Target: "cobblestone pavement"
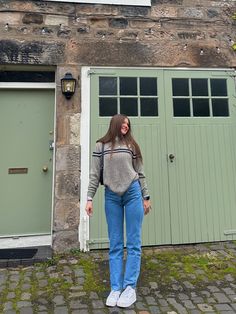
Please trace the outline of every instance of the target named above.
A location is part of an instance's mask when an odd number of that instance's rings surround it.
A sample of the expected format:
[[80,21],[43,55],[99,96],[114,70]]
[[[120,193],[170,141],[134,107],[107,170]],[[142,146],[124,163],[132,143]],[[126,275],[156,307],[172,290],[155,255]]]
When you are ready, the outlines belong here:
[[236,242],[223,242],[219,243],[210,243],[202,245],[149,248],[143,248],[142,269],[137,289],[138,301],[128,309],[110,308],[105,307],[105,301],[109,291],[108,256],[107,250],[84,253],[75,250],[66,255],[55,256],[53,260],[27,267],[0,269],[0,313],[9,314],[15,313],[24,314],[36,313],[75,314],[100,314],[104,313],[145,314],[167,313],[172,314],[179,313],[183,314],[188,313],[194,314],[201,313],[236,313]]

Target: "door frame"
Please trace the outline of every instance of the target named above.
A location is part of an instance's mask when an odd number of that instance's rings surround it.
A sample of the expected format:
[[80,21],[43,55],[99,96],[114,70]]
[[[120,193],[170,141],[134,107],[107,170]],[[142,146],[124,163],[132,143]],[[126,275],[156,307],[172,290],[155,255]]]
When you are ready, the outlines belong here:
[[[52,192],[51,215],[51,227],[50,234],[46,235],[22,236],[12,236],[14,237],[4,236],[0,237],[0,248],[21,248],[25,247],[44,246],[52,246],[52,241],[53,219],[54,197],[53,198],[55,187],[55,148],[53,151],[53,162],[52,185]],[[54,143],[56,138],[56,92],[55,94],[56,87],[56,83],[30,83],[0,82],[0,89],[25,89],[23,90],[39,89],[43,90],[44,89],[48,90],[49,89],[54,90],[54,122],[53,120],[54,126]]]
[[89,182],[89,175],[90,147],[90,103],[91,99],[90,94],[91,90],[90,83],[90,79],[91,75],[96,74],[100,74],[99,70],[103,69],[105,70],[109,70],[113,69],[118,70],[158,70],[181,71],[211,71],[215,72],[220,71],[231,71],[235,69],[231,68],[188,68],[180,67],[176,68],[164,67],[129,67],[95,66],[83,66],[81,69],[81,131],[80,135],[81,153],[81,182],[84,184],[81,184],[80,199],[80,221],[78,233],[79,235],[80,251],[89,251],[89,218],[85,211],[85,207],[87,196],[87,189]]

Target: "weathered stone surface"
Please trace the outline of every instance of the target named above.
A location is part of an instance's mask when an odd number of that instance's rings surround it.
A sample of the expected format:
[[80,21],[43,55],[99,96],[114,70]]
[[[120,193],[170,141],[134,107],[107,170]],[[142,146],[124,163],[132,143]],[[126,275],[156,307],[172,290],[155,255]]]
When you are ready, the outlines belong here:
[[167,7],[153,6],[151,9],[151,16],[156,17],[173,17],[171,18],[177,17],[178,13],[178,12],[176,7]]
[[42,14],[34,13],[26,13],[23,17],[22,22],[25,24],[32,24],[30,23],[38,24],[42,24],[43,22],[43,16]]
[[119,10],[121,15],[126,16],[136,16],[134,17],[143,16],[141,17],[148,15],[148,14],[150,11],[151,10],[147,7],[130,6],[121,6]]
[[12,25],[20,23],[22,16],[22,15],[23,14],[14,12],[10,13],[6,12],[1,12],[0,15],[0,24],[6,25],[4,24],[9,23],[7,24]]
[[[81,115],[82,114],[78,113],[70,117],[70,144],[72,145],[79,145],[80,143],[80,119]],[[78,150],[80,148],[77,146]]]
[[80,147],[75,145],[69,145],[71,146],[66,146],[60,147],[57,149],[56,156],[56,171],[60,171],[77,172],[80,170]]
[[33,41],[29,42],[23,41],[23,42],[16,40],[0,40],[0,62],[4,64],[6,63],[10,63],[14,64],[18,63],[29,64],[55,64],[63,60],[64,48],[64,44],[62,43],[43,42]]
[[55,216],[54,226],[54,230],[58,231],[59,230],[73,229],[78,228],[79,220],[79,204],[77,200],[77,202],[61,200],[56,201],[54,216]]
[[46,15],[45,20],[45,25],[55,25],[59,26],[60,24],[66,26],[68,26],[69,22],[69,18],[66,16],[50,15]]
[[60,199],[66,199],[70,198],[79,197],[80,193],[80,180],[79,173],[58,173],[58,175],[56,177],[56,189],[55,193],[57,198]]
[[127,28],[128,24],[128,20],[124,18],[111,18],[113,19],[109,19],[109,25],[110,27],[119,28],[124,29],[122,28]]
[[64,230],[59,232],[54,232],[53,237],[53,246],[55,251],[58,252],[68,251],[72,249],[73,248],[79,248],[78,237],[78,230],[67,230],[69,231]]

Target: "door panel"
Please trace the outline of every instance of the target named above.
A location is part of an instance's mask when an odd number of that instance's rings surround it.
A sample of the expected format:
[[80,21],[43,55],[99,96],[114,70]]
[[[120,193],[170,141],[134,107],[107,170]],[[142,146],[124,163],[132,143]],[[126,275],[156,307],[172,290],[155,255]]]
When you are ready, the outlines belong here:
[[[168,154],[172,152],[175,156],[173,162],[168,161],[170,196],[171,226],[172,234],[172,243],[191,243],[232,239],[232,235],[226,236],[224,233],[230,230],[236,229],[236,217],[234,208],[236,203],[236,194],[234,157],[236,145],[232,140],[235,133],[235,109],[232,103],[232,95],[234,91],[233,79],[227,74],[221,74],[223,80],[226,80],[228,88],[228,95],[224,95],[216,96],[210,85],[212,76],[207,72],[195,71],[182,71],[171,73],[167,71],[165,75],[167,119],[167,132]],[[174,98],[169,95],[173,95],[172,82],[173,78],[185,78],[196,81],[202,79],[209,81],[209,91],[208,95],[196,97],[209,100],[209,116],[194,116],[193,108],[190,109],[191,116],[185,117],[178,117],[174,116]],[[211,107],[216,98],[224,106],[226,98],[228,98],[229,104],[229,116],[214,116],[214,112]],[[194,92],[190,86],[190,104],[194,104],[194,99],[196,94],[202,94],[198,90]],[[218,79],[221,75],[218,71]],[[223,115],[227,112],[223,109]]]
[[[158,99],[158,105],[163,103],[163,72],[152,71],[148,70],[141,73],[137,70],[116,71],[115,76],[123,79],[118,79],[116,92],[114,86],[114,72],[103,71],[99,70],[99,75],[93,74],[91,78],[91,153],[93,150],[97,139],[106,133],[110,120],[110,116],[107,117],[99,115],[99,93],[103,92],[101,86],[99,89],[99,77],[111,77],[112,96],[107,95],[100,97],[103,99],[107,98],[112,101],[108,102],[114,110],[114,103],[117,103],[118,109],[112,114],[119,113],[123,109],[122,104],[127,103],[124,99],[132,98],[132,104],[137,105],[134,111],[130,110],[132,114],[137,113],[136,116],[129,116],[134,136],[137,140],[141,148],[143,156],[146,176],[152,200],[153,211],[150,215],[145,216],[143,228],[143,245],[167,244],[171,242],[170,229],[170,225],[168,185],[168,177],[166,156],[161,153],[166,150],[165,111],[164,106],[158,106],[158,114],[154,107]],[[94,212],[93,216],[90,220],[90,248],[101,248],[108,247],[107,228],[104,211],[104,203],[103,199],[104,187],[100,187],[94,199]],[[137,92],[133,91],[134,95],[122,95],[124,89],[128,89],[128,83],[134,88],[135,84],[134,79],[138,77],[143,79],[137,80]],[[104,94],[107,93],[108,85],[105,78],[103,79],[104,89]],[[158,88],[158,95],[156,95],[157,91],[154,85],[154,80],[149,78],[157,78]],[[147,92],[146,93],[144,87],[148,84]],[[119,82],[124,85],[119,89]],[[101,109],[102,115],[107,110]],[[144,105],[150,107],[146,111]],[[107,103],[103,102],[105,108]]]
[[[1,99],[0,104],[0,142],[1,146],[0,167],[0,180],[1,184],[0,197],[0,236],[47,234],[51,233],[52,188],[53,158],[53,152],[49,148],[49,141],[53,140],[54,100],[54,91],[48,90],[0,90]],[[26,168],[27,173],[21,173],[21,168]],[[46,172],[43,171],[43,167],[47,167]]]

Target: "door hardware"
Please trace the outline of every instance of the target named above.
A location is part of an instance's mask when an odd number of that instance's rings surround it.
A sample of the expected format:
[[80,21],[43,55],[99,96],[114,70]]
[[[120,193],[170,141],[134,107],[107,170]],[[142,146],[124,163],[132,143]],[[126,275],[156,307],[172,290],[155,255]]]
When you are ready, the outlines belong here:
[[54,148],[54,142],[55,141],[51,140],[49,142],[49,150],[53,150]]
[[169,154],[170,163],[171,162],[173,162],[175,157],[173,154]]
[[45,165],[42,169],[42,171],[46,173],[48,171],[48,167],[46,166]]

